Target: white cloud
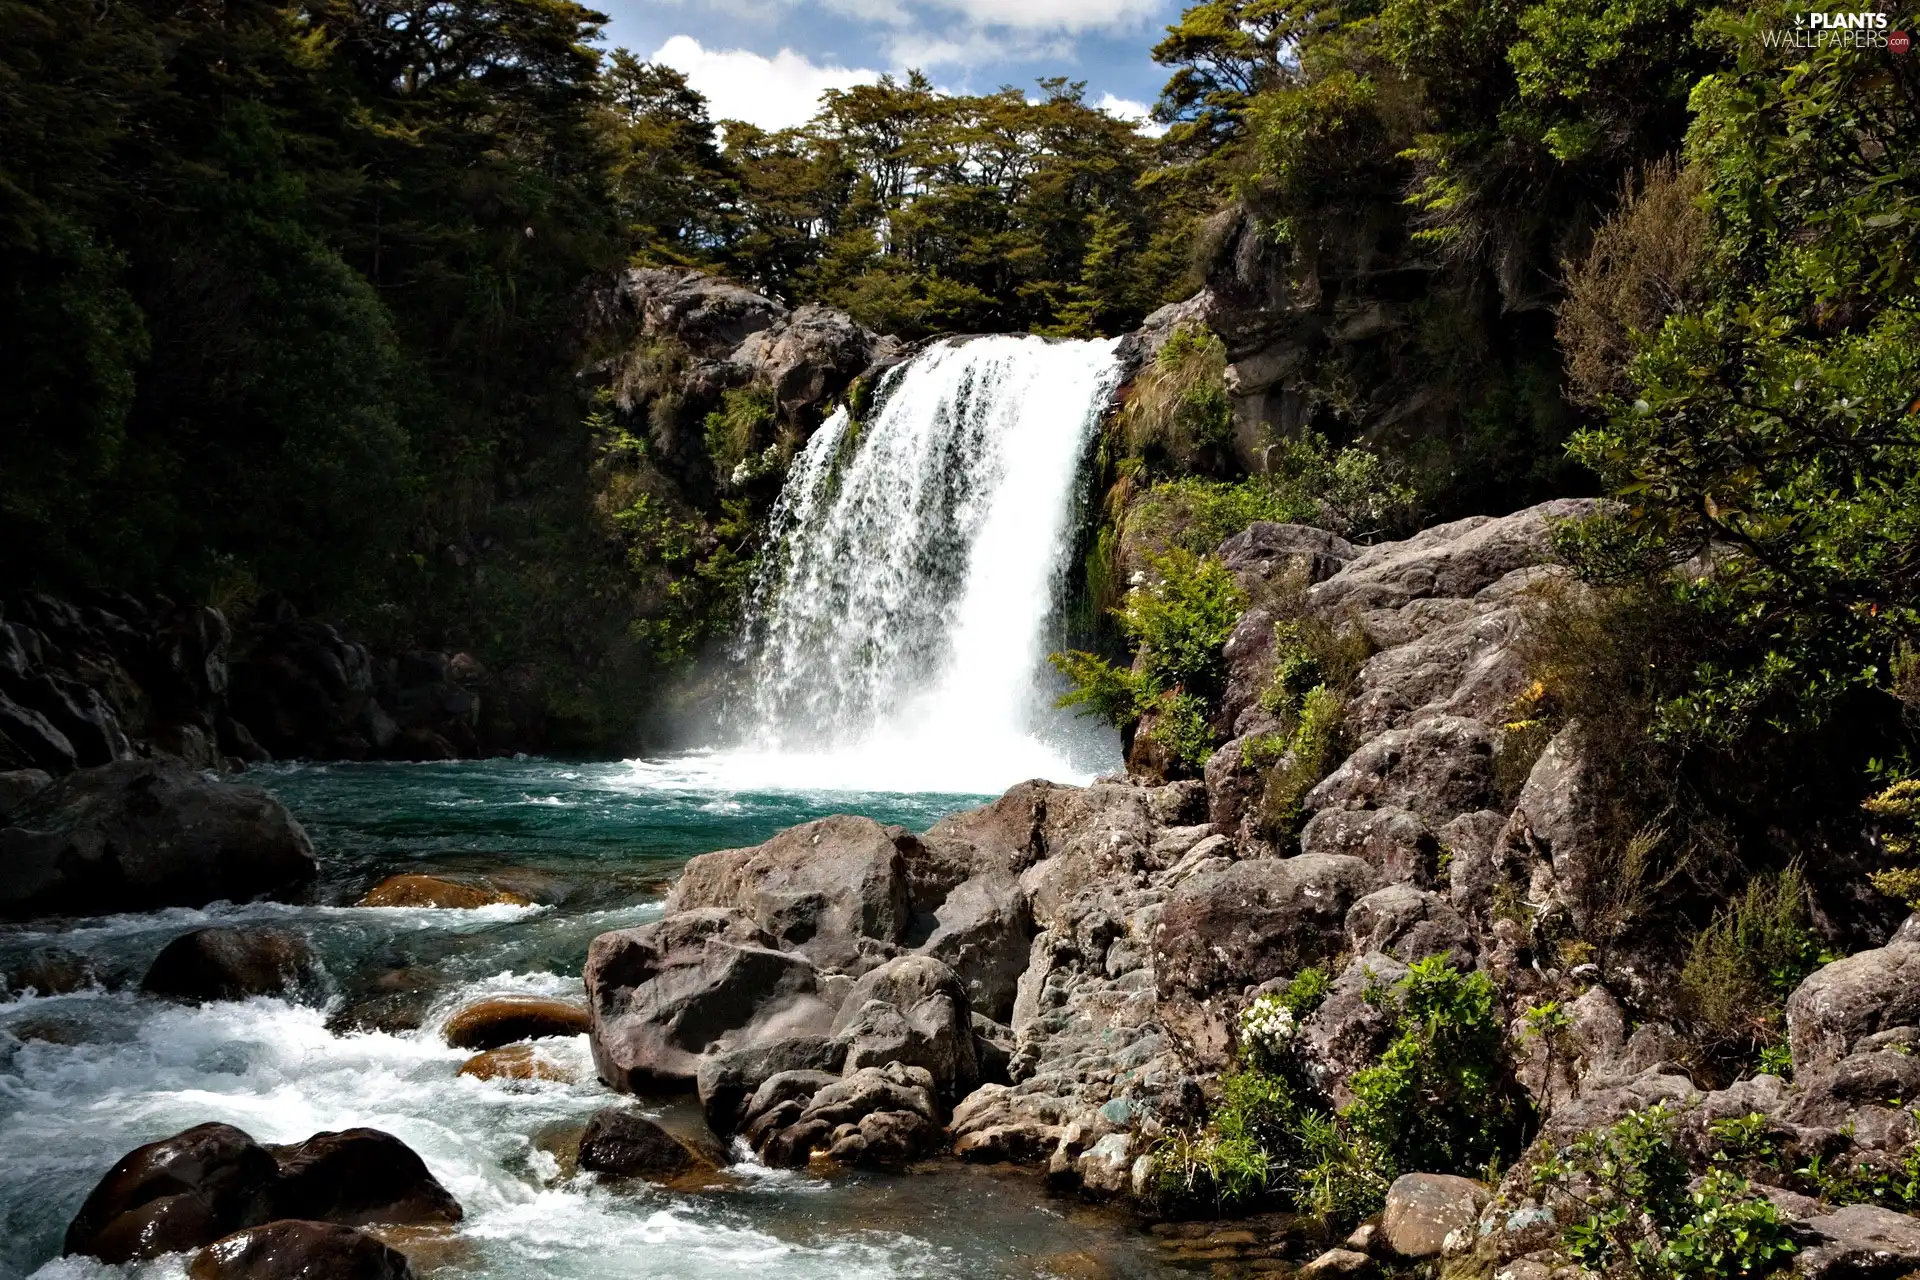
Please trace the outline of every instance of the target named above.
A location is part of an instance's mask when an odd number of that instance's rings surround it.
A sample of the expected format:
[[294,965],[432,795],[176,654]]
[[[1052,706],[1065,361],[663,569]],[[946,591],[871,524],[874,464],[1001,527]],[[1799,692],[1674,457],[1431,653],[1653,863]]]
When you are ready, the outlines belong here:
[[879,71],[818,64],[786,47],[771,58],[744,50],[707,49],[691,36],[677,35],[667,40],[650,59],[673,67],[686,75],[689,85],[707,98],[713,119],[739,119],[770,130],[800,125],[812,117],[820,95],[828,89],[845,89],[879,80]]
[[1151,137],[1159,137],[1166,133],[1167,127],[1152,120],[1147,105],[1138,101],[1120,97],[1107,91],[1094,105],[1099,109],[1118,118],[1136,123],[1142,132]]
[[1097,30],[1114,31],[1129,29],[1159,15],[1163,7],[1160,0],[930,0],[933,6],[955,12],[974,24],[1034,30],[1081,32]]

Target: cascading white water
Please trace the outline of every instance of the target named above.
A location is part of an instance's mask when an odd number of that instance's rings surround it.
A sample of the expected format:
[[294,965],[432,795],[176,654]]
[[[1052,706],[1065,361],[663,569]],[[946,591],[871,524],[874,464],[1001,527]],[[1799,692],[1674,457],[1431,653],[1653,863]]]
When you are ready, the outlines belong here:
[[776,508],[741,647],[746,711],[739,749],[724,754],[736,784],[893,790],[991,792],[1030,776],[1080,781],[1118,762],[1113,737],[1052,708],[1045,655],[1069,556],[1081,462],[1118,373],[1114,341],[1052,342],[1029,336],[996,336],[938,343],[890,373],[868,421],[856,425],[842,409],[821,426],[799,457]]

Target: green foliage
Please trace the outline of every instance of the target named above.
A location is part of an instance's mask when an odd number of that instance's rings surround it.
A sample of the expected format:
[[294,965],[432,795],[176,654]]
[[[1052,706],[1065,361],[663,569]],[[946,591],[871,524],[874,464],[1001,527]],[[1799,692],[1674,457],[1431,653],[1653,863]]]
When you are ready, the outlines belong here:
[[1218,470],[1223,451],[1230,445],[1233,425],[1231,406],[1225,385],[1226,351],[1219,337],[1201,328],[1181,326],[1170,334],[1151,363],[1133,378],[1127,402],[1119,415],[1119,427],[1131,454],[1155,459],[1178,470]]
[[709,458],[719,481],[739,483],[750,477],[745,469],[758,451],[761,438],[773,422],[775,406],[771,389],[757,385],[724,390],[719,406],[705,417],[704,437]]
[[1378,1210],[1394,1176],[1408,1170],[1479,1173],[1490,1161],[1512,1155],[1524,1137],[1523,1120],[1506,1068],[1503,1031],[1490,982],[1482,973],[1462,975],[1437,956],[1419,962],[1380,999],[1394,1016],[1394,1039],[1376,1063],[1355,1073],[1348,1082],[1355,1100],[1335,1115],[1318,1103],[1311,1086],[1286,1049],[1294,1026],[1323,1000],[1330,983],[1321,970],[1302,970],[1286,989],[1249,1009],[1242,1022],[1263,1032],[1243,1038],[1241,1066],[1222,1080],[1222,1097],[1201,1134],[1174,1135],[1156,1152],[1155,1175],[1163,1199],[1212,1199],[1223,1207],[1245,1207],[1269,1198],[1328,1219],[1335,1225],[1350,1224]]
[[1894,864],[1871,873],[1869,879],[1878,891],[1903,903],[1912,911],[1920,908],[1920,867],[1914,863],[1920,858],[1920,780],[1902,778],[1864,801],[1862,807],[1872,817],[1879,850],[1885,859]]
[[1348,1082],[1355,1099],[1341,1114],[1352,1131],[1376,1147],[1396,1170],[1462,1171],[1479,1168],[1515,1149],[1525,1120],[1507,1079],[1504,1030],[1491,980],[1483,972],[1459,973],[1438,956],[1415,962],[1394,988],[1400,1004],[1395,1037],[1376,1064],[1356,1072]]
[[1261,794],[1260,811],[1262,829],[1275,836],[1291,835],[1298,827],[1306,794],[1337,765],[1343,755],[1345,698],[1322,683],[1309,690],[1300,703],[1291,731],[1265,748],[1273,754],[1273,765]]
[[1335,450],[1322,436],[1310,434],[1277,442],[1265,451],[1266,472],[1230,482],[1186,475],[1153,483],[1133,500],[1126,515],[1127,539],[1150,548],[1184,549],[1202,555],[1255,522],[1306,523],[1351,535],[1404,531],[1418,509],[1417,496],[1378,455],[1356,447]]
[[1730,901],[1692,941],[1679,980],[1680,993],[1691,1021],[1709,1052],[1737,1052],[1743,1059],[1779,1037],[1786,998],[1804,978],[1828,959],[1810,925],[1805,882],[1796,866],[1776,874],[1755,876],[1741,896]]
[[1563,1233],[1563,1247],[1585,1271],[1655,1280],[1728,1280],[1764,1277],[1782,1269],[1795,1249],[1790,1225],[1768,1199],[1753,1192],[1746,1180],[1725,1167],[1710,1169],[1698,1188],[1689,1191],[1690,1172],[1676,1145],[1673,1118],[1664,1103],[1629,1115],[1609,1128],[1585,1135],[1560,1154],[1538,1163],[1533,1172],[1535,1190],[1570,1211],[1571,1219]]

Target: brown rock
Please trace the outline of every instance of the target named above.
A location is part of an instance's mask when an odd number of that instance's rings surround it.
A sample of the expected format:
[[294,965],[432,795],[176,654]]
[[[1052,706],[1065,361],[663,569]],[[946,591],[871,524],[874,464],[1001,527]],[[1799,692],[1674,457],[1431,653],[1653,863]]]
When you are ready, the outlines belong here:
[[318,1133],[300,1143],[268,1148],[276,1162],[278,1175],[271,1194],[272,1216],[322,1220],[351,1226],[372,1223],[410,1224],[459,1222],[464,1215],[461,1206],[432,1175],[419,1156],[397,1137],[372,1128],[357,1128],[344,1131]]
[[1354,1277],[1369,1276],[1377,1273],[1377,1266],[1369,1255],[1341,1248],[1326,1251],[1300,1268],[1298,1274],[1301,1280],[1329,1280],[1333,1277]]
[[519,1041],[586,1034],[591,1029],[587,1009],[571,1001],[535,996],[502,996],[482,1000],[459,1009],[445,1024],[444,1039],[453,1047],[480,1050],[493,1049]]
[[278,994],[309,984],[314,978],[312,949],[303,936],[286,930],[259,927],[243,929],[205,928],[180,936],[163,948],[142,979],[141,989],[150,994],[196,1002],[246,999],[251,996]]
[[373,1237],[347,1226],[312,1221],[284,1220],[242,1230],[214,1242],[195,1256],[187,1271],[192,1280],[413,1280],[407,1257]]
[[264,1216],[263,1198],[277,1175],[275,1157],[238,1128],[211,1122],[135,1149],[116,1163],[89,1195],[66,1232],[64,1254],[85,1254],[113,1264],[204,1246]]
[[422,874],[402,874],[388,877],[374,886],[356,904],[363,907],[396,907],[469,909],[492,905],[530,905],[531,900],[521,894],[484,883],[465,883]]
[[536,1044],[517,1043],[479,1053],[466,1061],[458,1070],[459,1075],[485,1080],[553,1081],[564,1083],[577,1083],[580,1077],[571,1067],[542,1052]]
[[580,1145],[578,1161],[580,1168],[618,1176],[635,1176],[657,1181],[669,1181],[696,1173],[717,1171],[728,1163],[724,1150],[709,1135],[687,1137],[624,1107],[604,1107],[590,1119]]

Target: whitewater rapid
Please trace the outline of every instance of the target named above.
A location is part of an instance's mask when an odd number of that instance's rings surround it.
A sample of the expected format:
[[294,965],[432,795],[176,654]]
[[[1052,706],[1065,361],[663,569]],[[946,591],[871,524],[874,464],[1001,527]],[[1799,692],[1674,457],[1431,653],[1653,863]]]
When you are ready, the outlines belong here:
[[1059,685],[1045,659],[1056,643],[1087,451],[1120,372],[1115,341],[1053,342],[1030,336],[1004,335],[938,342],[888,374],[864,422],[840,408],[816,432],[795,463],[773,514],[738,653],[743,694],[735,745],[672,761],[677,782],[726,788],[846,789],[985,794],[1032,776],[1081,784],[1119,764],[1113,733],[1052,707]]

